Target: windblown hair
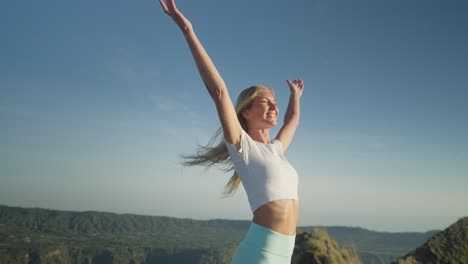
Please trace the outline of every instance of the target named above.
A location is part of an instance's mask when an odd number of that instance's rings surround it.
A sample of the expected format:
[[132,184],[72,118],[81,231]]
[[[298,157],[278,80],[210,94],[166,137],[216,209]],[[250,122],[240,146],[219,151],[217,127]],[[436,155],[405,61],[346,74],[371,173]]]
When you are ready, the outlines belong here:
[[[223,193],[225,197],[232,195],[238,189],[240,182],[240,178],[237,172],[235,171],[226,146],[223,140],[223,132],[222,128],[219,128],[210,140],[207,145],[198,147],[197,153],[193,155],[183,156],[183,165],[188,166],[200,165],[205,167],[209,167],[216,165],[226,172],[233,171],[234,172],[227,184]],[[267,89],[272,91],[272,89],[263,85],[254,85],[242,91],[238,97],[235,108],[238,119],[243,129],[248,132],[247,122],[246,121],[242,114],[243,111],[250,108],[259,91],[263,89]]]

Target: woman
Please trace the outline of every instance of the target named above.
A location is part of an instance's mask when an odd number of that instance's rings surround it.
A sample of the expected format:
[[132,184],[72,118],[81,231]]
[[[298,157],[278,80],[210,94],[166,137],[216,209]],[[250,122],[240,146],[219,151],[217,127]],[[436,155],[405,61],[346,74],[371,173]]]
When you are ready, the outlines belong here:
[[278,110],[273,91],[268,87],[261,85],[252,86],[241,93],[234,108],[225,84],[211,60],[195,34],[192,25],[175,6],[174,0],[160,0],[161,5],[166,14],[172,17],[184,35],[203,81],[216,106],[222,129],[218,134],[223,133],[224,141],[215,146],[202,147],[198,154],[188,157],[186,164],[210,166],[214,164],[230,165],[229,170],[236,170],[226,186],[226,194],[234,193],[241,180],[246,191],[253,214],[253,220],[245,238],[238,247],[232,259],[232,263],[290,264],[295,241],[295,235],[298,218],[297,174],[295,170],[289,163],[283,154],[290,144],[299,122],[300,100],[304,86],[302,80],[286,81],[291,91],[283,125],[274,139],[270,140],[269,129],[277,125]]

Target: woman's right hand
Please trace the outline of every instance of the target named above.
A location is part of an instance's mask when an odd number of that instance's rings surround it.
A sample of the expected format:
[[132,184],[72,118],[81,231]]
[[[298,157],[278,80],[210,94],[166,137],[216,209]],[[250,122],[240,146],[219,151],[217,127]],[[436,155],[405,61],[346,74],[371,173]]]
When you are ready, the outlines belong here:
[[192,25],[189,20],[185,18],[183,14],[178,10],[175,4],[174,0],[166,0],[166,4],[164,2],[165,0],[159,0],[160,3],[165,13],[171,17],[176,23],[183,32],[186,33],[193,31],[193,29]]

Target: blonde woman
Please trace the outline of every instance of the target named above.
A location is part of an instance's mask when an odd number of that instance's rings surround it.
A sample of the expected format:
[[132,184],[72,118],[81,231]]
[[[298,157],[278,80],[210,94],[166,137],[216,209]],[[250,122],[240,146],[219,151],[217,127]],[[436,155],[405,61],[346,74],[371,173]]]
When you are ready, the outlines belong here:
[[276,103],[273,90],[263,85],[256,85],[242,91],[234,108],[226,86],[213,63],[195,34],[192,25],[177,8],[173,0],[159,0],[163,9],[176,23],[184,35],[203,81],[216,107],[221,125],[218,135],[223,134],[223,140],[216,145],[213,139],[208,146],[201,148],[196,155],[187,157],[186,164],[210,166],[216,164],[227,165],[229,170],[234,170],[234,174],[226,186],[226,194],[232,194],[242,181],[253,213],[253,221],[244,239],[238,247],[232,259],[232,263],[238,264],[283,264],[290,263],[295,242],[295,235],[298,218],[298,196],[297,192],[298,176],[296,171],[285,158],[284,153],[290,144],[299,122],[300,100],[304,86],[302,80],[287,81],[290,91],[289,101],[283,125],[274,139],[270,139],[269,129],[276,126],[279,112]]

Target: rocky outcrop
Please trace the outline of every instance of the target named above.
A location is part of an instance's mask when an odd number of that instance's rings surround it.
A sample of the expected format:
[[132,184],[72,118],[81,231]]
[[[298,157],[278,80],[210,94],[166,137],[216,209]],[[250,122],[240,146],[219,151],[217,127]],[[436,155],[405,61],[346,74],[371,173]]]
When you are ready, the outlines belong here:
[[308,232],[304,232],[297,235],[292,262],[294,264],[361,264],[361,262],[355,251],[352,251],[341,249],[337,242],[329,237],[328,233],[323,229],[315,228]]

